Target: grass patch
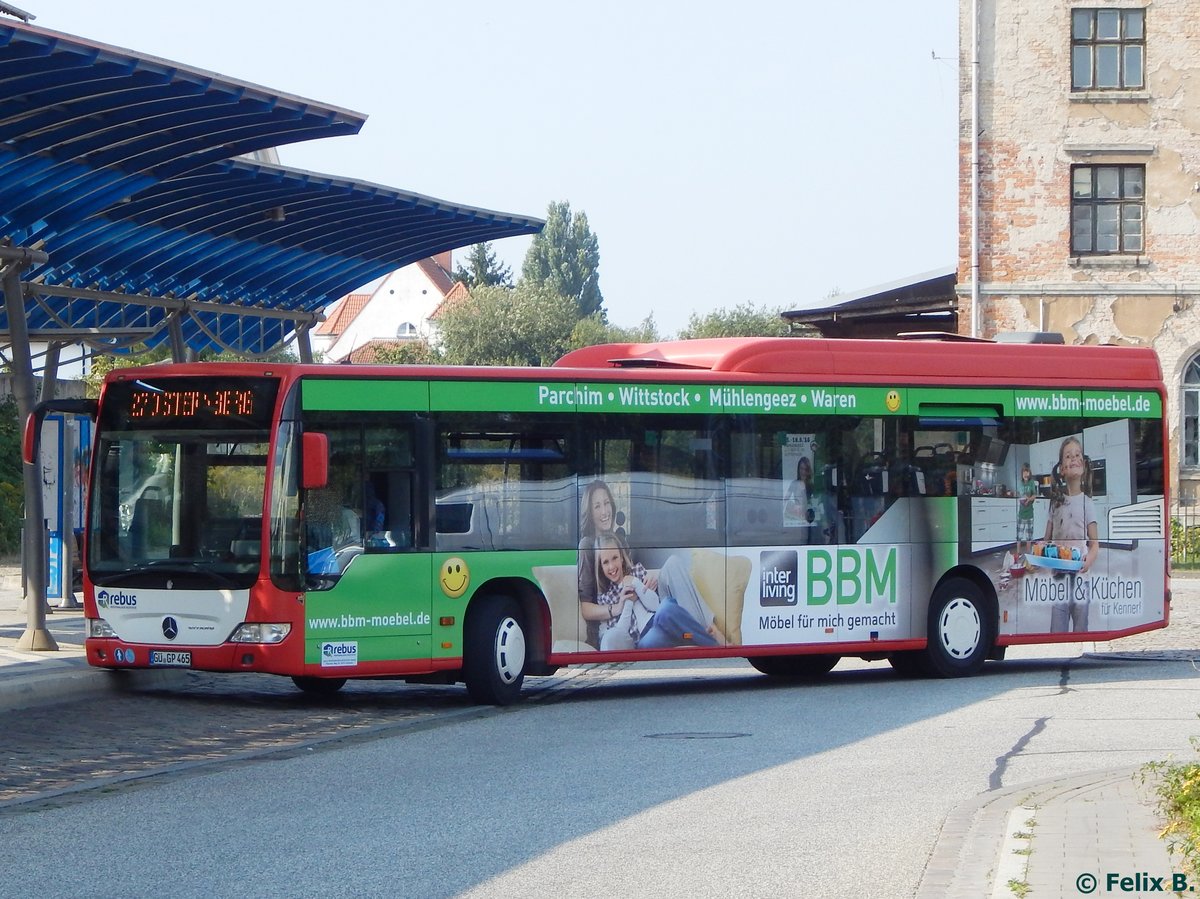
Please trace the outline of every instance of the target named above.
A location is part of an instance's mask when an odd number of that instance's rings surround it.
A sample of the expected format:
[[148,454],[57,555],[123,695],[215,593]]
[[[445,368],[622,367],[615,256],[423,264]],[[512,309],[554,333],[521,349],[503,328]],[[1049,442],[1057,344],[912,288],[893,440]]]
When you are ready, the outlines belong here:
[[[1181,867],[1193,877],[1200,874],[1200,761],[1186,763],[1154,762],[1144,765],[1140,774],[1141,783],[1152,781],[1157,807],[1167,821],[1160,833],[1160,837],[1166,840],[1169,850],[1181,858]],[[1192,737],[1192,746],[1200,750],[1196,737]]]

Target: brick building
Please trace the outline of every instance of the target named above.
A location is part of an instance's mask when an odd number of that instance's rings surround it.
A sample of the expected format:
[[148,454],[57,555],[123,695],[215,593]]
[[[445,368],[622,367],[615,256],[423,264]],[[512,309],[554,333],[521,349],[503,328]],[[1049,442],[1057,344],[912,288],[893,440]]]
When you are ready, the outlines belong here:
[[[1057,331],[1070,343],[1109,343],[1151,346],[1158,352],[1169,387],[1169,414],[1176,495],[1187,504],[1200,502],[1200,209],[1200,20],[1193,0],[1086,0],[1074,5],[1052,0],[960,0],[960,240],[957,281],[960,332],[988,338],[999,331]],[[977,171],[978,202],[971,201]]]

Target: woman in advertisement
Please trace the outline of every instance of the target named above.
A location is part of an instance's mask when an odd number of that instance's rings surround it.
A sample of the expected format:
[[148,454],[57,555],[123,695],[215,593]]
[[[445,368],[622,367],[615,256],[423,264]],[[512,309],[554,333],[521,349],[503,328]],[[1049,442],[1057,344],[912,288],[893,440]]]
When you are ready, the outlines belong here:
[[[612,497],[612,490],[601,480],[594,480],[583,490],[583,498],[580,504],[580,562],[577,573],[580,590],[580,601],[587,603],[595,600],[596,589],[595,572],[595,558],[596,540],[603,534],[616,534],[619,540],[622,536],[617,530],[624,517],[617,513],[617,504]],[[649,570],[647,574],[650,589],[658,589],[658,575]]]
[[798,460],[795,480],[790,483],[785,497],[784,526],[801,529],[795,542],[799,544],[819,543],[815,536],[819,531],[817,520],[817,507],[814,503],[812,462],[808,456],[801,455]]

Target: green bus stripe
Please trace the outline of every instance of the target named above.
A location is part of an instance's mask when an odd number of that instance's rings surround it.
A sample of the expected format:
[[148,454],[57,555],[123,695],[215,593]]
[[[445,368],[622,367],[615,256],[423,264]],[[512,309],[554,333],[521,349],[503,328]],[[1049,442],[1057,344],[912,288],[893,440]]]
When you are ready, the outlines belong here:
[[429,382],[418,380],[367,379],[338,378],[334,379],[306,378],[302,382],[302,406],[305,410],[322,411],[426,411],[429,407]]
[[303,408],[311,410],[514,412],[557,412],[803,415],[914,415],[949,418],[1030,417],[1157,418],[1162,416],[1162,397],[1151,391],[1026,389],[935,387],[728,384],[719,382],[677,384],[667,383],[439,380],[309,378],[303,381]]

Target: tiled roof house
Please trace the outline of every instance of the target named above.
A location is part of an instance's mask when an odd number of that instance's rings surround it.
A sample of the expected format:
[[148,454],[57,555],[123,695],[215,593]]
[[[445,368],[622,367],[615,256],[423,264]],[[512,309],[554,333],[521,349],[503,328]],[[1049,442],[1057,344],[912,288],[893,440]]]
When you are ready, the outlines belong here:
[[445,304],[466,293],[466,289],[451,279],[451,253],[447,252],[406,266],[385,276],[372,291],[349,294],[329,307],[326,320],[313,331],[313,352],[320,353],[324,362],[371,362],[379,347],[414,340],[437,341],[436,316]]

